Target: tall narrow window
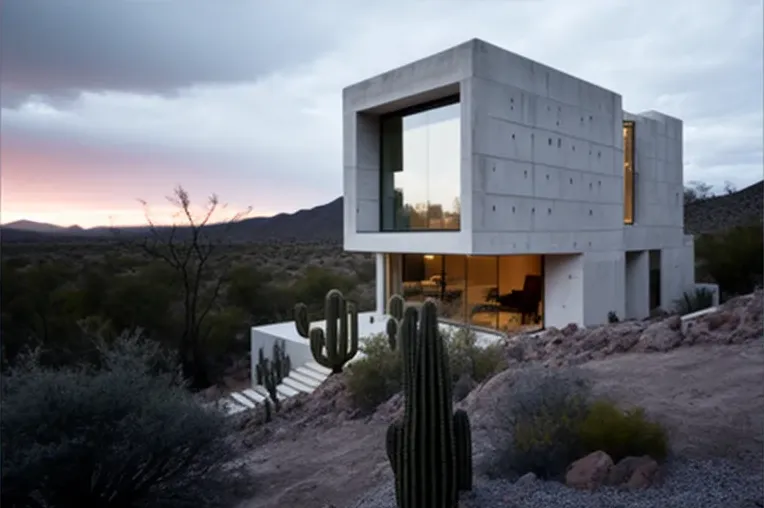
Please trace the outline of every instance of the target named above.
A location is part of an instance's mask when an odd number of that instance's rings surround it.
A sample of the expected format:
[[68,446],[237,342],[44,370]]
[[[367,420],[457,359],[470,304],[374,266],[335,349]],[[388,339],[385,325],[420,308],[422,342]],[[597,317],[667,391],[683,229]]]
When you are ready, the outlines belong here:
[[635,125],[633,121],[625,121],[623,124],[623,134],[624,138],[623,142],[624,154],[624,224],[634,224],[635,181],[634,168],[634,135]]

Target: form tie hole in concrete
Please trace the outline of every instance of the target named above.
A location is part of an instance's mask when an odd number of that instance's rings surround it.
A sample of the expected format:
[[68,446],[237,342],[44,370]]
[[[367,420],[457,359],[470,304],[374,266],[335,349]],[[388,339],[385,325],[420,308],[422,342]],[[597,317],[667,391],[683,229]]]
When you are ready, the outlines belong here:
[[526,169],[524,172],[524,176],[526,179],[528,175],[528,171]]
[[546,174],[546,180],[548,181],[550,178],[549,174]]
[[494,204],[492,207],[492,211],[496,211],[496,207]]
[[570,180],[569,179],[571,186],[573,184],[573,180],[571,177]]
[[510,109],[513,110],[514,110],[514,106],[510,106]]
[[557,147],[560,148],[561,146],[561,140],[562,139],[558,138],[557,143]]
[[590,216],[594,215],[593,214],[593,212],[590,208],[589,213]]
[[591,121],[593,120],[593,116],[590,115],[589,118],[590,122]]
[[601,181],[598,181],[598,187],[601,187]]
[[601,152],[598,152],[597,157],[600,158],[601,156]]
[[515,134],[513,133],[511,137],[514,141],[515,138]]
[[551,215],[552,211],[551,208],[548,208],[548,215]]
[[511,210],[514,215],[516,209],[515,206],[512,206]]
[[549,105],[548,107],[547,105],[547,111],[550,111],[551,110]]
[[592,187],[592,183],[589,184],[589,189],[592,190],[593,186]]
[[535,214],[535,207],[531,209],[531,213],[534,214]]
[[572,145],[572,151],[575,151],[575,145]]
[[556,121],[556,126],[559,126],[560,124],[560,122],[558,121]]
[[548,145],[551,146],[552,144],[552,140],[550,137],[548,140]]
[[580,123],[583,123],[584,121],[584,117],[581,117],[580,119]]
[[495,172],[496,170],[496,168],[494,164],[492,167],[492,171]]
[[510,101],[513,105],[514,101],[514,98],[510,98]]
[[[577,247],[577,242],[574,242],[573,245],[575,247]],[[571,275],[567,276],[569,277],[569,279],[573,277]]]

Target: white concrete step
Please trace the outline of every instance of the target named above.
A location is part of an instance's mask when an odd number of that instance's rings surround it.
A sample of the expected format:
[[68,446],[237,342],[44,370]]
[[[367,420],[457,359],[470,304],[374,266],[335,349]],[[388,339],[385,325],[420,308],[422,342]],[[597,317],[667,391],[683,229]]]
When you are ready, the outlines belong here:
[[234,400],[247,408],[255,408],[255,402],[238,392],[233,392],[229,395]]
[[281,384],[276,387],[277,392],[282,396],[286,398],[292,397],[298,394],[300,392],[290,387],[283,384]]
[[228,415],[233,415],[245,411],[247,408],[244,406],[236,403],[232,400],[228,399],[220,399],[219,403],[223,411]]
[[331,373],[331,369],[326,368],[315,362],[307,362],[304,366],[313,370],[324,374],[328,377]]
[[288,377],[283,380],[283,385],[298,391],[298,392],[311,393],[313,392],[315,388],[304,384],[292,378]]
[[302,374],[298,372],[291,372],[288,378],[299,382],[304,385],[314,388],[318,387],[322,383],[325,378],[320,380],[310,376]]
[[261,404],[265,402],[265,397],[257,392],[250,388],[242,391],[241,393],[245,396],[253,401],[257,404]]
[[314,379],[316,382],[321,383],[326,380],[328,376],[324,374],[306,367],[299,367],[289,374],[293,376],[295,373],[308,378]]
[[267,390],[264,386],[260,385],[257,385],[252,388],[252,390],[264,397],[264,399],[269,398],[270,396]]

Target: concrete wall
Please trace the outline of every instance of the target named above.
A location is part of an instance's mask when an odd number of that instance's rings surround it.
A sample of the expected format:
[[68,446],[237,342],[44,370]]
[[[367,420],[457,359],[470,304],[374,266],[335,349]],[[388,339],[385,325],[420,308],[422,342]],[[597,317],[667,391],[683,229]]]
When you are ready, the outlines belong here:
[[621,251],[611,251],[609,252],[590,252],[584,254],[584,308],[583,325],[588,326],[602,324],[608,322],[608,314],[612,311],[621,319],[626,313],[625,270],[625,253]]
[[377,252],[409,252],[422,253],[435,252],[468,254],[471,247],[471,210],[467,207],[472,181],[464,161],[461,170],[461,201],[462,205],[461,232],[428,232],[412,233],[380,232],[380,150],[379,115],[411,106],[461,93],[462,126],[461,154],[472,153],[470,131],[469,77],[472,73],[473,41],[466,43],[358,83],[343,90],[343,184],[344,206],[344,249],[350,251]]
[[583,254],[568,254],[566,255],[546,255],[544,261],[544,321],[545,327],[554,327],[561,328],[570,323],[575,323],[582,326],[584,322],[584,265]]
[[[471,41],[351,86],[343,91],[343,126],[344,245],[346,250],[371,252],[496,255],[507,254],[560,254],[548,257],[545,312],[548,326],[604,323],[610,310],[621,316],[644,316],[645,281],[638,280],[645,264],[641,257],[627,261],[626,251],[661,250],[661,302],[668,309],[682,292],[693,287],[693,246],[683,233],[683,182],[682,121],[653,111],[635,115],[623,112],[621,95],[476,39]],[[460,167],[461,231],[451,232],[380,232],[379,115],[455,94],[460,93],[461,126]],[[624,178],[623,120],[635,121],[635,224],[623,225]]]
[[622,120],[621,97],[617,94],[483,42],[478,41],[475,49],[471,96],[472,107],[473,254],[529,253],[561,253],[616,249],[620,247],[622,232],[623,159],[621,130]]
[[684,244],[683,205],[683,125],[681,120],[652,111],[636,115],[625,113],[623,119],[635,121],[635,196],[634,225],[624,226],[624,249],[631,250],[660,249],[666,247],[680,247]]

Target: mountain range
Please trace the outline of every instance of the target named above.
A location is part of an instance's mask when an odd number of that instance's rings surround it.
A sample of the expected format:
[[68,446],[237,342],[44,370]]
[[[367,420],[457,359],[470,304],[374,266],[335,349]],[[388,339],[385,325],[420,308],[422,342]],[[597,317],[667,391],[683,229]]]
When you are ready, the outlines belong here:
[[[284,213],[269,217],[248,218],[229,225],[215,224],[208,226],[208,232],[212,235],[224,236],[228,240],[235,242],[290,241],[321,241],[338,242],[342,240],[343,226],[343,199],[340,197],[326,204],[288,214]],[[685,208],[685,229],[688,234],[699,234],[719,231],[735,226],[749,224],[756,221],[761,222],[764,211],[764,180],[739,191],[725,195],[712,197],[687,204]],[[95,241],[113,239],[114,231],[107,227],[83,228],[77,226],[65,227],[24,220],[2,225],[2,242],[74,241],[81,240]],[[147,234],[149,230],[147,226],[119,227],[120,234],[127,236]],[[163,231],[170,231],[166,228],[158,228]]]

